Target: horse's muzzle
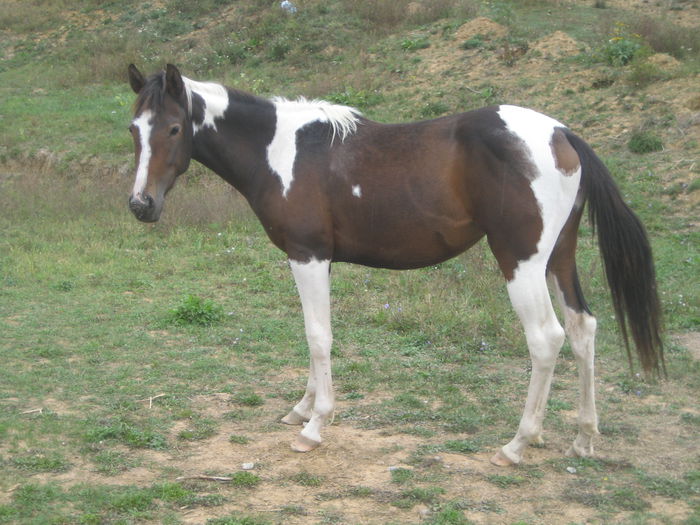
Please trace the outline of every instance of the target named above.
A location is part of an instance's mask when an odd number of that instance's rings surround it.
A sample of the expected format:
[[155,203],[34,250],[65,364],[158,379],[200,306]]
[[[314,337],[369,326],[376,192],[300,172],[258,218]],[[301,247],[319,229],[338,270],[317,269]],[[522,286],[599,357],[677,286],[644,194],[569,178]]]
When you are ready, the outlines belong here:
[[159,213],[155,204],[154,200],[151,196],[146,194],[144,198],[136,197],[133,194],[129,199],[129,208],[138,220],[144,222],[156,222],[159,218]]

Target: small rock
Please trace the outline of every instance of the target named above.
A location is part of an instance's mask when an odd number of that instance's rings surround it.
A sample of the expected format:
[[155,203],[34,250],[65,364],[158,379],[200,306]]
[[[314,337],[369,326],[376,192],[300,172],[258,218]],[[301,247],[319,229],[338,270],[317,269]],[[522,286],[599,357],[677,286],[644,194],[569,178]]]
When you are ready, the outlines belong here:
[[242,464],[242,469],[245,470],[253,470],[255,466],[256,465],[252,462],[247,462]]
[[577,473],[577,469],[574,467],[573,467],[570,466],[566,468],[567,472],[569,472],[571,474],[575,474]]

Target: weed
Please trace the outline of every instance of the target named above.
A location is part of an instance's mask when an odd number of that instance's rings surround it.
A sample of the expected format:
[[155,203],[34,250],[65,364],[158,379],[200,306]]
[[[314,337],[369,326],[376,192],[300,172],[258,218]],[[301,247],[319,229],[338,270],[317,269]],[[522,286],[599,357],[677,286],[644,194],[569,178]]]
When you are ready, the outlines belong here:
[[115,420],[96,425],[85,433],[85,441],[92,443],[96,443],[105,440],[115,440],[131,447],[140,448],[148,448],[157,450],[161,450],[167,448],[167,439],[161,434],[149,428],[140,428],[134,424],[124,420]]
[[483,35],[478,34],[474,36],[463,42],[460,46],[463,49],[472,49],[484,47],[485,43],[485,39]]
[[447,451],[460,453],[465,454],[469,454],[477,452],[480,450],[480,446],[473,441],[469,440],[453,440],[445,442],[444,447]]
[[253,392],[241,392],[234,395],[232,399],[233,402],[242,405],[252,407],[262,406],[265,402],[263,397]]
[[320,487],[323,483],[323,477],[314,475],[304,471],[302,471],[290,477],[290,480],[299,485],[309,487]]
[[452,502],[444,505],[441,505],[439,510],[435,513],[426,521],[426,525],[469,525],[473,522],[466,518],[463,511],[458,503]]
[[396,468],[391,471],[391,479],[393,483],[400,484],[404,484],[413,479],[414,475],[413,471],[409,469],[401,468]]
[[35,472],[60,472],[68,470],[70,466],[69,462],[58,452],[52,452],[48,453],[39,451],[36,451],[29,454],[20,456],[14,456],[11,461],[14,466],[20,469]]
[[182,303],[170,311],[169,318],[170,322],[177,325],[187,325],[210,326],[222,320],[224,316],[223,307],[215,303],[211,300],[205,299],[192,295],[188,295],[180,302]]
[[244,471],[240,471],[233,474],[231,478],[230,484],[235,487],[242,488],[251,488],[257,486],[261,481],[260,477],[250,472]]
[[405,51],[414,51],[427,48],[431,45],[427,37],[417,37],[415,38],[407,38],[403,40],[400,45],[401,49]]
[[229,436],[229,442],[235,444],[243,445],[246,444],[250,442],[250,438],[240,435],[233,434]]
[[523,484],[527,481],[524,477],[520,476],[512,475],[489,475],[485,477],[487,481],[501,488],[506,488],[514,486],[519,486]]
[[124,471],[136,465],[136,461],[133,459],[120,452],[111,450],[105,450],[98,453],[93,457],[93,461],[96,465],[96,470],[102,474],[107,475],[114,475]]
[[622,66],[626,65],[648,49],[639,34],[631,33],[627,25],[618,21],[615,25],[613,33],[606,43],[599,48],[598,52],[602,60],[613,66]]
[[184,429],[178,433],[178,438],[183,440],[190,441],[202,440],[210,437],[216,434],[218,424],[214,420],[207,418],[195,418],[191,423],[188,428]]
[[436,503],[441,495],[445,493],[445,488],[434,486],[436,487],[416,487],[402,491],[397,499],[390,504],[399,508],[406,509],[410,508],[419,503],[428,504],[432,504]]
[[663,142],[657,135],[650,131],[644,130],[640,130],[632,133],[632,134],[628,142],[628,149],[635,153],[641,154],[663,150]]

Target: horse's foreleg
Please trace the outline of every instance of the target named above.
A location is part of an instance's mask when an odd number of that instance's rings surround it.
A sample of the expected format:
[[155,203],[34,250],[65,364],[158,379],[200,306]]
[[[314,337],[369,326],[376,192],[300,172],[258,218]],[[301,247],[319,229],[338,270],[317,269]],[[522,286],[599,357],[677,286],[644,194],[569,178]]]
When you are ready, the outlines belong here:
[[310,375],[304,397],[283,420],[285,423],[296,424],[308,421],[292,446],[295,451],[304,452],[317,448],[321,441],[321,429],[334,411],[334,397],[331,373],[330,353],[332,342],[332,335],[330,319],[330,262],[313,260],[306,263],[289,261],[300,296],[304,317],[305,330],[310,352]]
[[523,325],[532,362],[532,370],[526,403],[516,436],[491,459],[492,463],[503,466],[520,463],[525,447],[532,442],[541,442],[542,425],[556,359],[564,340],[564,331],[557,320],[549,296],[546,283],[544,265],[533,262],[519,264],[512,280],[508,284],[508,292],[512,303]]

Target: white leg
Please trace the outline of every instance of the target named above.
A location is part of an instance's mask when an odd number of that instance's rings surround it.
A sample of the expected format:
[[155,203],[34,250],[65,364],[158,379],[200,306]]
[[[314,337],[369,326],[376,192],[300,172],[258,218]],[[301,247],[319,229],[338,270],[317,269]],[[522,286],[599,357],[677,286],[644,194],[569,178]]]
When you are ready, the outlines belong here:
[[515,438],[503,447],[492,459],[492,463],[503,466],[520,463],[525,447],[533,441],[541,441],[542,424],[550,388],[555,362],[564,340],[564,332],[556,318],[548,292],[545,277],[545,265],[532,262],[520,263],[507,287],[511,301],[523,325],[532,362],[532,372],[525,407]]
[[304,317],[305,329],[310,352],[310,375],[305,396],[284,419],[289,423],[308,421],[292,447],[296,451],[305,452],[317,447],[321,441],[321,429],[334,412],[334,395],[332,383],[330,353],[332,342],[332,336],[330,318],[330,261],[318,261],[314,259],[306,263],[289,261],[300,296]]
[[599,433],[596,407],[595,402],[594,366],[596,319],[585,311],[578,312],[567,306],[560,288],[555,277],[551,280],[556,284],[556,295],[565,316],[565,329],[577,362],[580,391],[578,419],[579,432],[572,446],[567,452],[568,456],[576,456],[587,457],[594,455],[593,444],[593,437]]

